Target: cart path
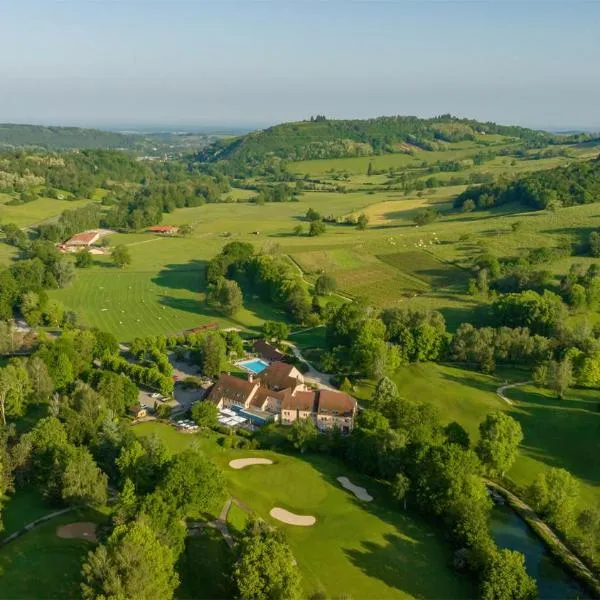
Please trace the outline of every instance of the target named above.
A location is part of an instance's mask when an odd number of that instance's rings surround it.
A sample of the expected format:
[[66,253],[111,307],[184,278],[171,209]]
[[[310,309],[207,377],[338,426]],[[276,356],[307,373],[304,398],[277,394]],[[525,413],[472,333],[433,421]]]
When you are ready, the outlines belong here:
[[505,402],[510,405],[512,405],[515,403],[507,397],[504,392],[509,389],[531,384],[534,382],[530,380],[528,381],[518,382],[510,384],[506,384],[501,386],[497,388],[496,392],[499,397]]

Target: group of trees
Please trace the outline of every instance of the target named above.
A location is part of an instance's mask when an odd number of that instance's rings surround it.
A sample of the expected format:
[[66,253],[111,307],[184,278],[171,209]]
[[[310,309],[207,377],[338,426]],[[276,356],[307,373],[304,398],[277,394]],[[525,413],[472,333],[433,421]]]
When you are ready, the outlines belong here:
[[83,568],[82,594],[84,598],[117,597],[172,598],[179,581],[176,565],[185,545],[186,528],[184,522],[186,516],[202,513],[224,498],[224,479],[218,468],[198,450],[189,449],[171,458],[160,441],[156,438],[138,440],[130,438],[120,445],[114,479],[121,489],[113,513],[113,530],[106,541],[89,554]]
[[328,352],[322,357],[323,367],[326,371],[343,375],[379,377],[386,373],[394,371],[400,364],[417,361],[437,360],[444,353],[448,339],[444,319],[439,312],[418,311],[399,309],[387,309],[380,313],[360,302],[355,302],[350,304],[343,304],[330,311],[326,323],[326,341]]
[[239,242],[232,242],[224,246],[220,253],[208,263],[205,274],[207,285],[222,289],[226,287],[221,278],[235,281],[246,292],[283,308],[293,320],[302,323],[308,322],[312,310],[311,299],[300,275],[287,260],[273,254],[257,254],[252,244]]
[[[41,323],[52,325],[62,324],[65,316],[63,309],[56,303],[49,300],[45,290],[49,288],[56,288],[69,286],[75,276],[75,266],[71,257],[60,254],[51,242],[39,240],[25,246],[22,250],[22,259],[14,262],[8,267],[0,270],[0,319],[5,320],[11,318],[15,310],[19,310],[30,325],[37,325]],[[70,314],[67,320],[72,319]]]
[[480,424],[480,441],[472,448],[468,433],[456,422],[443,426],[435,408],[427,402],[414,402],[401,398],[394,383],[385,377],[377,382],[369,409],[362,410],[357,418],[355,428],[349,436],[343,436],[336,430],[319,436],[310,422],[299,422],[289,430],[288,444],[300,452],[309,449],[324,451],[337,456],[362,473],[389,481],[399,508],[416,510],[442,523],[445,531],[455,548],[455,566],[472,571],[480,582],[482,597],[487,599],[508,598],[526,600],[536,598],[536,584],[525,572],[522,554],[497,549],[488,531],[488,516],[492,506],[481,475],[500,476],[510,468],[516,459],[523,436],[519,424],[503,412],[492,413]]
[[473,208],[484,209],[509,203],[519,203],[535,209],[549,209],[595,202],[600,196],[600,158],[592,161],[574,163],[565,168],[561,167],[528,173],[512,181],[478,186],[467,189],[454,200],[454,208],[464,208],[467,203]]
[[538,335],[532,335],[527,327],[501,327],[497,328],[487,327],[478,328],[469,323],[462,323],[452,337],[448,356],[452,361],[471,363],[475,363],[480,370],[487,373],[494,372],[496,363],[524,365],[536,365],[540,362],[548,359],[553,349],[553,343],[549,338]]

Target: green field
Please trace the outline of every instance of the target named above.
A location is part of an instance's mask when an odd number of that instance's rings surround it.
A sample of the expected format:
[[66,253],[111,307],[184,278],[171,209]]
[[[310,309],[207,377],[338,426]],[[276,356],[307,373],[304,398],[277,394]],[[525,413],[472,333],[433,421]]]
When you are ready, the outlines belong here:
[[[181,434],[166,425],[148,423],[136,426],[134,431],[139,435],[157,434],[176,453],[196,442],[223,467],[231,493],[253,509],[257,514],[285,531],[300,569],[307,594],[320,590],[334,597],[349,595],[356,598],[471,598],[474,592],[469,582],[448,568],[449,550],[431,527],[412,515],[402,513],[389,498],[387,489],[374,481],[350,472],[343,464],[324,456],[290,456],[271,452],[224,450],[211,439]],[[318,519],[315,527],[303,528],[283,525],[269,516],[272,506],[279,506],[300,514],[312,514]],[[334,478],[346,474],[356,483],[367,487],[377,499],[371,504],[361,504],[338,484]],[[230,459],[244,456],[264,456],[274,460],[274,465],[234,471],[227,466]],[[240,515],[233,515],[236,522]]]
[[[527,371],[501,370],[495,377],[452,366],[425,363],[405,366],[393,377],[401,395],[407,399],[430,402],[437,407],[444,422],[457,421],[469,432],[472,444],[478,440],[478,425],[490,411],[505,410],[520,423],[523,430],[524,438],[517,461],[506,476],[520,487],[528,486],[538,473],[550,467],[562,467],[571,472],[581,483],[581,506],[592,506],[600,502],[600,472],[597,461],[600,451],[600,412],[598,408],[598,394],[596,390],[571,389],[564,400],[558,400],[547,391],[531,386],[507,390],[506,395],[516,402],[511,407],[496,395],[496,389],[506,381],[523,381],[531,378]],[[372,392],[372,384],[360,389],[360,395],[367,399]]]
[[102,522],[105,516],[92,510],[86,509],[78,512],[69,513],[52,519],[11,542],[0,549],[0,570],[2,574],[0,582],[1,596],[4,598],[29,600],[33,598],[42,598],[50,600],[63,600],[80,598],[81,566],[89,550],[93,549],[94,545],[86,540],[59,538],[56,533],[57,527],[70,523],[84,521]]
[[39,223],[45,220],[56,217],[65,210],[71,210],[88,204],[92,201],[87,199],[79,200],[61,200],[42,197],[31,202],[25,204],[14,206],[8,206],[5,204],[0,204],[0,223],[13,223],[21,227],[31,226]]

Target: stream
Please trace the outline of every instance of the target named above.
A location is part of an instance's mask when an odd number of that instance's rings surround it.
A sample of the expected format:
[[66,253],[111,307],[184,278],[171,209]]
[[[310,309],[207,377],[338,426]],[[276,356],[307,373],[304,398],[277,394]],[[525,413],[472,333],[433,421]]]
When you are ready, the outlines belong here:
[[540,600],[560,600],[587,599],[591,597],[585,590],[550,554],[542,542],[529,528],[525,521],[507,505],[496,505],[491,512],[490,528],[493,537],[499,547],[519,551],[525,556],[525,564],[528,573],[537,580]]

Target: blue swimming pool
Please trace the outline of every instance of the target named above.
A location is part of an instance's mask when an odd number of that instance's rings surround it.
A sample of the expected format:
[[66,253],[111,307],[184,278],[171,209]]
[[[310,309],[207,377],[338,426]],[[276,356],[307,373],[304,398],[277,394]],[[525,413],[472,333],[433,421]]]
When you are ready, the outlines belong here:
[[241,367],[255,374],[258,374],[265,370],[268,366],[268,363],[263,360],[259,359],[249,359],[247,360],[241,361],[237,364]]

